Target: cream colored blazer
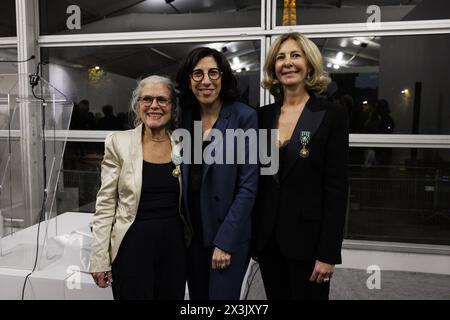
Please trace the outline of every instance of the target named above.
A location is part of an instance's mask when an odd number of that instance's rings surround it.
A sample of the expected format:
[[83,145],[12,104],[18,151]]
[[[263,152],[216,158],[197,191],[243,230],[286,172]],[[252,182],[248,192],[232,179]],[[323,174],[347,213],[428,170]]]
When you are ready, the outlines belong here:
[[[93,223],[93,238],[91,246],[90,264],[89,271],[94,272],[110,271],[112,263],[117,255],[121,242],[136,216],[140,199],[142,182],[143,159],[142,146],[142,124],[134,129],[125,131],[112,133],[107,136],[105,142],[105,152],[101,167],[101,186],[97,196],[95,213]],[[172,153],[179,154],[179,146],[171,136],[172,148]],[[181,174],[178,178],[180,187],[179,211],[181,208],[181,185]]]

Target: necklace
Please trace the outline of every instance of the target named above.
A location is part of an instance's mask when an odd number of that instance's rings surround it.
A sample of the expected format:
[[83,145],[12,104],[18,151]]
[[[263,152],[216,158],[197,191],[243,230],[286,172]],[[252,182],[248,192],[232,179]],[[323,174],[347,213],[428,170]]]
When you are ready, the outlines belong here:
[[150,137],[151,141],[158,142],[158,143],[168,141],[168,138],[159,140],[160,139],[151,138]]

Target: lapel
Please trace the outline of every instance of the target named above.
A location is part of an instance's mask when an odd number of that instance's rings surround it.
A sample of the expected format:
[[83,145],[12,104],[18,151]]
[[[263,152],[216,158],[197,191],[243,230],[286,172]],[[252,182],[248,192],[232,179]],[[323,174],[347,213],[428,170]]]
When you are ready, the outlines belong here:
[[[174,159],[177,158],[181,158],[181,144],[179,144],[179,141],[175,140],[172,135],[171,132],[172,131],[169,131],[169,135],[171,142],[171,147],[172,151],[171,152],[171,158],[173,163],[174,161]],[[182,186],[182,182],[181,175],[178,176],[178,181],[180,185],[181,188]]]
[[[169,135],[171,142],[171,158],[173,163],[175,158],[181,158],[181,143],[180,145],[178,140],[177,142],[173,137],[170,131],[169,130]],[[179,185],[180,190],[179,194],[178,205],[178,209],[181,214],[182,189],[183,187],[182,182],[182,178],[181,173],[177,178]],[[181,167],[179,164],[178,169],[179,167],[181,171]]]
[[130,143],[131,147],[131,163],[133,171],[134,176],[135,188],[133,191],[135,196],[136,202],[136,210],[137,210],[140,199],[142,183],[143,160],[142,145],[142,135],[143,125],[141,124],[133,130]]
[[[193,117],[191,108],[185,108],[187,109],[183,109],[182,117],[181,128],[188,130],[191,134],[191,139],[190,143],[192,144],[195,143],[193,139],[193,132],[191,132],[192,117]],[[183,190],[188,190],[189,178],[189,169],[190,167],[188,163],[182,163],[181,168],[182,174],[182,178]],[[192,148],[191,149],[191,157],[190,162],[193,163],[193,159]]]
[[[277,124],[281,108],[281,103],[277,102],[273,105],[273,108],[270,108],[267,112],[266,123],[263,124],[263,128],[268,128],[269,130],[273,129],[277,129]],[[275,182],[279,184],[279,178],[278,171],[276,174],[272,175],[272,176],[275,181]],[[271,146],[271,134],[267,134],[267,146]],[[278,150],[272,150],[270,149],[269,153],[278,152]]]
[[[300,140],[300,135],[301,131],[310,131],[311,135],[310,142],[317,131],[322,121],[325,114],[326,110],[321,110],[318,104],[318,100],[315,96],[314,93],[310,93],[310,97],[297,123],[291,138],[291,140],[287,147],[288,149],[286,150],[287,154],[285,166],[281,180],[284,180],[293,166],[299,158],[299,152],[302,146]],[[308,144],[306,147],[309,149]]]
[[[219,115],[218,119],[213,127],[214,128],[218,130],[222,133],[223,140],[223,144],[225,147],[226,143],[225,138],[226,136],[225,131],[227,128],[229,120],[229,117],[231,113],[231,106],[233,105],[224,104],[221,109]],[[208,171],[211,166],[211,165],[204,163],[203,165],[202,186],[204,183],[204,181]]]

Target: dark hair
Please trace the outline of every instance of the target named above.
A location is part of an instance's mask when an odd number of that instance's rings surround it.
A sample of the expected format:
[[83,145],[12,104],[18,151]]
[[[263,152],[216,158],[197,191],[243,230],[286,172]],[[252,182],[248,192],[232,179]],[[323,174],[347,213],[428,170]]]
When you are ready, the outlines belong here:
[[200,60],[206,57],[213,57],[222,73],[222,85],[220,95],[219,95],[223,102],[228,103],[236,101],[239,97],[239,93],[236,79],[229,63],[225,56],[219,51],[206,47],[200,47],[192,50],[187,57],[177,74],[176,80],[180,94],[180,103],[182,108],[198,105],[198,101],[190,89],[190,75],[194,68]]

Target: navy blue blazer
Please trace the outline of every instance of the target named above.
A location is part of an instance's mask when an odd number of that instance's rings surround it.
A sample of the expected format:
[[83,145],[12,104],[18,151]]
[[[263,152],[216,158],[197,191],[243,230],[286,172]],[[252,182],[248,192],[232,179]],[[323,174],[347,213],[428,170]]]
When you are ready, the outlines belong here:
[[[200,201],[203,229],[204,247],[215,246],[230,253],[234,252],[243,244],[250,241],[251,235],[251,215],[256,197],[258,182],[259,168],[257,163],[253,164],[248,164],[248,155],[250,148],[247,140],[245,146],[245,151],[247,155],[245,164],[236,164],[237,155],[244,150],[237,150],[237,139],[234,137],[234,164],[203,164],[203,175],[200,196]],[[240,102],[235,102],[230,104],[223,104],[214,128],[221,131],[223,138],[223,158],[225,163],[227,142],[226,129],[253,129],[258,130],[258,120],[256,110]],[[190,217],[188,202],[189,174],[189,164],[182,164],[183,195],[184,207],[189,221]],[[191,130],[193,115],[191,109],[184,109],[183,113],[181,127],[186,129]],[[191,131],[192,142],[194,143],[193,135]]]

